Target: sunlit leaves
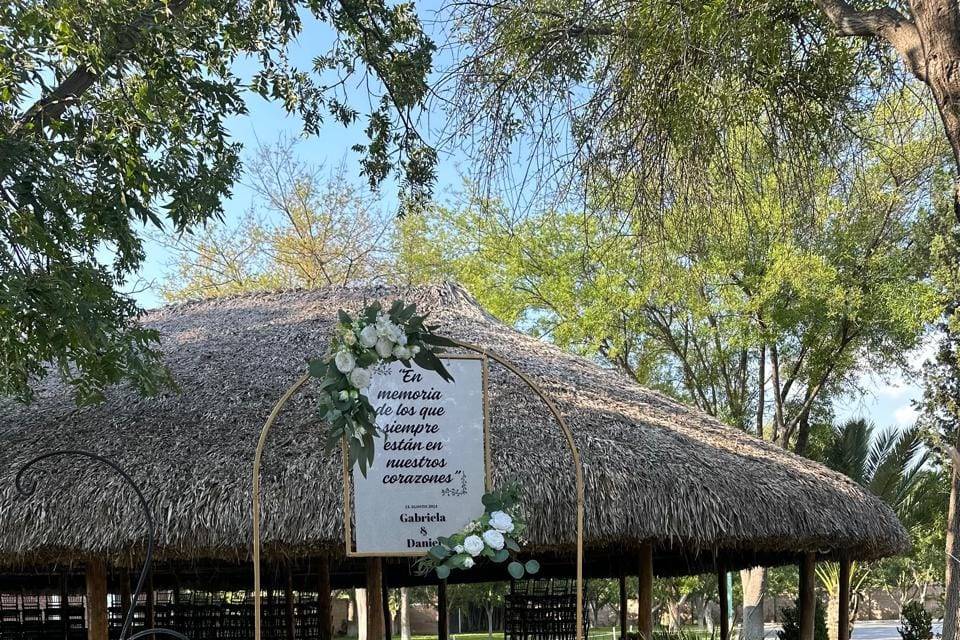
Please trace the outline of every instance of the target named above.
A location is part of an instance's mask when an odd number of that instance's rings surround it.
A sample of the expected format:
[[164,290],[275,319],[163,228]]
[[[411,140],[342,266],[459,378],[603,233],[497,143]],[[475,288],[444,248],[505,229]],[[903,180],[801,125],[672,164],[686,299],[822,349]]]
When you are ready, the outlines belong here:
[[[759,349],[766,349],[766,384],[771,384],[772,351],[775,347],[786,423],[800,415],[808,392],[822,399],[854,389],[863,367],[883,371],[899,365],[937,313],[937,299],[930,281],[926,206],[937,189],[931,178],[948,159],[938,131],[922,121],[888,119],[892,109],[881,108],[876,116],[863,119],[872,130],[869,142],[847,142],[837,162],[824,163],[818,149],[785,145],[774,149],[750,128],[730,130],[723,156],[707,161],[698,197],[665,205],[657,225],[634,212],[632,176],[623,177],[617,187],[591,190],[587,209],[518,215],[496,202],[477,198],[460,210],[434,209],[426,219],[406,221],[401,234],[401,260],[414,280],[447,272],[466,284],[488,309],[508,321],[586,355],[598,356],[646,384],[659,387],[731,423],[752,429],[756,414]],[[431,250],[418,254],[416,239],[428,241]],[[896,111],[909,111],[909,98]]]
[[[374,185],[394,174],[411,198],[418,201],[430,192],[433,156],[413,128],[415,112],[424,96],[434,46],[423,33],[410,5],[373,2],[182,0],[73,0],[54,4],[17,0],[0,6],[0,300],[1,394],[29,398],[32,386],[54,365],[77,390],[78,399],[96,399],[104,387],[127,379],[149,391],[164,384],[155,335],[137,328],[137,305],[115,290],[129,288],[129,278],[144,261],[142,230],[162,227],[177,233],[218,218],[240,171],[240,147],[227,131],[228,119],[245,115],[249,91],[276,102],[301,119],[306,133],[318,133],[326,115],[348,125],[361,113],[346,97],[318,79],[319,73],[364,74],[375,102],[369,149],[362,145],[373,170],[366,172]],[[322,68],[303,69],[290,62],[288,47],[303,30],[302,20],[318,20],[333,28],[340,38]]]
[[[584,181],[588,188],[621,188],[646,207],[650,219],[659,214],[663,204],[680,198],[697,199],[702,170],[715,154],[722,160],[728,130],[749,127],[772,143],[787,139],[832,149],[837,130],[874,97],[865,88],[885,59],[859,39],[839,38],[827,29],[814,3],[793,1],[700,0],[680,3],[619,0],[571,4],[556,0],[512,0],[455,4],[452,26],[463,55],[450,83],[451,117],[473,147],[476,175],[486,182],[494,182],[516,162],[529,167],[521,179],[526,190],[560,199],[579,197],[569,181]],[[622,183],[631,174],[645,179]]]

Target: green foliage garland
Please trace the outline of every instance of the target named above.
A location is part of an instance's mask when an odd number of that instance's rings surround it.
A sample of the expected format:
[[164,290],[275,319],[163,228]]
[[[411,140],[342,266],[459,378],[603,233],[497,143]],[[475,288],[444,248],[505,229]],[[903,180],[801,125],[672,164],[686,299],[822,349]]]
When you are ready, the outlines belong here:
[[321,381],[320,417],[329,424],[327,447],[332,450],[345,435],[349,443],[351,465],[357,462],[364,476],[374,457],[374,438],[380,434],[376,424],[376,412],[365,393],[377,365],[398,361],[409,367],[411,362],[424,369],[437,372],[445,381],[452,382],[452,377],[436,354],[444,347],[454,347],[457,343],[434,333],[434,327],[425,324],[425,316],[417,314],[415,304],[407,305],[397,299],[386,312],[377,301],[364,308],[356,318],[343,310],[338,311],[339,322],[328,353],[322,358],[309,361],[309,373]]
[[512,483],[502,488],[483,495],[482,502],[486,510],[481,517],[468,523],[461,531],[438,539],[439,544],[430,549],[429,553],[417,563],[422,574],[435,571],[438,578],[446,579],[453,569],[465,570],[472,568],[481,557],[499,563],[509,560],[508,571],[513,579],[521,579],[526,573],[535,574],[540,570],[539,562],[532,559],[522,564],[516,558],[526,526],[517,509],[519,498],[519,484]]

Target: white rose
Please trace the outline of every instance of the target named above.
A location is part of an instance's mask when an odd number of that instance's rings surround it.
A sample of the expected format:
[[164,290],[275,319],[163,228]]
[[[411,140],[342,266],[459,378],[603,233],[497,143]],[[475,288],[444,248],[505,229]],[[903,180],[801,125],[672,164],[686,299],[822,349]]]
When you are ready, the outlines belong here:
[[391,333],[391,328],[393,324],[386,316],[382,315],[377,318],[376,322],[377,332],[378,336],[383,337],[388,337]]
[[409,349],[404,346],[398,345],[394,347],[393,352],[394,357],[401,360],[407,360],[411,357],[411,353]]
[[367,325],[361,332],[359,338],[362,345],[367,348],[371,348],[375,346],[378,338],[377,329],[375,325]]
[[460,554],[464,552],[464,547],[461,545],[457,545],[454,547],[454,551],[456,554]]
[[370,384],[371,378],[371,373],[369,369],[359,368],[355,368],[349,375],[349,379],[352,385],[358,389],[364,389]]
[[475,557],[484,551],[484,541],[478,535],[470,535],[465,538],[463,546],[466,552]]
[[393,351],[393,344],[388,338],[381,337],[376,344],[376,350],[378,354],[381,358],[387,358],[391,356]]
[[494,529],[483,532],[483,541],[489,546],[495,550],[501,550],[504,546],[504,537],[502,533]]
[[388,337],[394,342],[400,343],[401,338],[405,338],[405,333],[398,325],[390,323],[389,328],[389,333]]
[[421,348],[417,345],[413,345],[409,347],[411,354],[411,356],[416,356],[421,350]]
[[341,373],[348,374],[355,368],[356,364],[355,358],[351,352],[346,350],[342,350],[337,352],[334,359],[336,367]]
[[408,339],[406,334],[402,330],[398,332],[398,335],[395,341],[399,344],[404,346],[407,345]]
[[494,511],[490,517],[490,525],[497,530],[506,533],[512,532],[514,528],[511,516],[503,511]]
[[467,569],[472,568],[474,565],[474,561],[473,559],[468,557],[468,558],[464,559],[463,564],[464,568]]

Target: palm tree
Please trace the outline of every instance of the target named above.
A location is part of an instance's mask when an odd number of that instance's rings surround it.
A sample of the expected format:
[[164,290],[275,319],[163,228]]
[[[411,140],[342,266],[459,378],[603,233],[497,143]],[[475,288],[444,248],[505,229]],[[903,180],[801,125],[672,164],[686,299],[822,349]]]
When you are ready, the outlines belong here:
[[[924,465],[929,456],[921,431],[916,427],[904,430],[889,428],[880,430],[864,419],[855,419],[834,427],[824,450],[823,462],[829,467],[846,475],[885,501],[908,527],[928,512],[929,504],[928,491],[918,490],[927,484],[929,474]],[[818,574],[829,597],[828,614],[828,627],[832,639],[836,638],[839,613],[839,567],[832,565],[820,567]],[[851,583],[858,587],[863,584],[867,576],[858,566],[851,566]]]
[[835,427],[825,450],[824,464],[829,467],[846,475],[885,501],[902,518],[908,515],[916,497],[915,490],[923,475],[923,466],[929,456],[920,430],[916,427],[904,430],[893,428],[879,430],[871,423],[862,419],[854,419]]

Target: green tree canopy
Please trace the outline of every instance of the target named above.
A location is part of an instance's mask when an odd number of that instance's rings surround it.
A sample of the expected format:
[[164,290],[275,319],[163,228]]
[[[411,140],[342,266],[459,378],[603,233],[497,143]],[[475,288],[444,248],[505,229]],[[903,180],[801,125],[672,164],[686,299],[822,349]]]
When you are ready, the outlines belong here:
[[[365,116],[368,142],[361,146],[364,173],[376,184],[396,168],[409,198],[424,196],[432,180],[433,153],[412,127],[412,114],[425,95],[433,48],[408,3],[294,0],[235,2],[228,0],[73,0],[55,3],[15,0],[0,7],[0,394],[29,399],[33,383],[54,367],[73,387],[79,400],[96,399],[105,385],[127,379],[149,392],[165,382],[154,334],[135,325],[139,310],[129,296],[117,292],[144,261],[143,226],[167,227],[179,232],[218,217],[239,171],[239,146],[226,131],[227,118],[245,113],[248,94],[278,101],[291,113],[302,117],[306,133],[317,133],[325,118],[349,125]],[[288,46],[301,33],[304,19],[326,23],[334,45],[316,53],[311,70],[298,68],[288,60]],[[372,105],[366,116],[352,106],[343,88],[351,76],[367,76]],[[235,64],[240,58],[254,64],[250,77],[238,77]]]
[[389,243],[392,224],[373,194],[349,180],[343,165],[328,173],[299,159],[296,141],[283,139],[272,145],[261,146],[249,163],[245,181],[253,191],[254,198],[251,210],[237,223],[212,225],[191,233],[158,235],[157,240],[171,252],[170,271],[160,287],[167,300],[184,300],[282,288],[317,288],[383,280],[393,267]]
[[739,179],[725,182],[722,171],[710,175],[709,206],[680,200],[664,212],[661,226],[649,227],[620,198],[631,190],[595,193],[587,210],[519,216],[489,200],[478,199],[471,207],[435,211],[432,218],[406,221],[399,243],[400,260],[415,281],[446,271],[467,284],[494,313],[581,353],[600,356],[644,383],[659,387],[741,428],[752,428],[759,407],[768,407],[765,437],[804,448],[811,414],[839,389],[848,389],[864,365],[882,369],[898,365],[936,313],[936,301],[928,283],[926,203],[933,173],[939,165],[936,140],[929,130],[917,130],[880,109],[874,143],[847,148],[843,172],[824,166],[815,174],[816,197],[795,190],[791,163],[771,154],[768,144],[746,131],[728,146],[724,166],[735,158]]

